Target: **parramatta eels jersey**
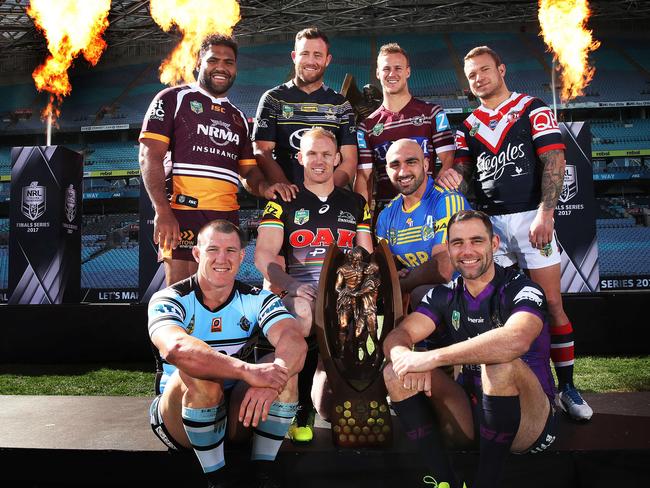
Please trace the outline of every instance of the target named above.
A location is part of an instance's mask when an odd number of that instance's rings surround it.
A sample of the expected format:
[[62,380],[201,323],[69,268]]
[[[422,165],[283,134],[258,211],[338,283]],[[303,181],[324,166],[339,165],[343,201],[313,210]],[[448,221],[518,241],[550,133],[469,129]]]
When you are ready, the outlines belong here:
[[[424,297],[416,310],[430,318],[436,325],[436,334],[442,334],[449,338],[452,343],[459,343],[495,328],[502,327],[511,316],[519,312],[531,313],[543,321],[543,328],[528,350],[521,358],[531,369],[538,378],[543,389],[551,401],[554,401],[555,387],[549,364],[550,358],[550,336],[547,318],[547,304],[542,288],[527,278],[520,270],[505,269],[495,264],[495,277],[477,297],[473,297],[466,289],[462,277],[457,278],[449,284],[432,288]],[[474,383],[480,385],[481,378],[480,365],[463,365],[463,376],[473,377]]]
[[428,177],[426,188],[421,200],[411,208],[403,209],[403,198],[401,194],[394,198],[379,214],[376,226],[376,235],[379,240],[386,240],[393,255],[407,268],[414,268],[429,260],[432,248],[436,245],[446,243],[447,239],[447,224],[452,215],[458,211],[471,208],[463,195],[455,191],[450,191],[436,185],[432,177]]
[[326,251],[330,244],[335,243],[343,251],[351,250],[354,246],[355,235],[363,232],[370,233],[370,213],[364,198],[359,194],[337,187],[324,201],[300,184],[299,191],[296,198],[290,202],[270,201],[265,208],[259,227],[283,229],[284,237],[282,252],[287,266],[287,273],[302,282],[318,282]]
[[358,136],[359,160],[359,169],[374,169],[375,173],[376,201],[387,201],[395,197],[397,192],[388,178],[386,171],[386,154],[389,147],[394,141],[404,138],[412,139],[420,144],[425,156],[430,160],[429,171],[433,169],[437,154],[449,151],[453,151],[455,147],[453,133],[446,115],[441,107],[412,97],[409,102],[397,113],[391,112],[382,105],[359,125]]
[[514,92],[493,111],[481,105],[465,120],[456,134],[456,163],[472,163],[475,174],[473,178],[478,209],[492,215],[517,213],[536,209],[541,201],[541,180],[544,166],[538,156],[548,151],[565,149],[559,128],[553,113],[540,99]]
[[[205,342],[220,353],[244,359],[250,354],[260,332],[266,336],[270,328],[280,320],[293,317],[287,310],[278,296],[270,292],[236,281],[231,294],[223,305],[214,310],[209,310],[203,303],[202,294],[195,274],[186,279],[155,293],[150,300],[148,307],[148,327],[150,338],[160,327],[175,326],[183,328],[188,334]],[[161,358],[163,374],[160,384],[161,393],[167,381],[177,368]],[[224,381],[225,388],[231,388],[236,381]]]
[[244,114],[226,98],[215,98],[197,84],[166,88],[158,93],[152,102],[144,119],[140,139],[154,139],[170,144],[167,158],[171,158],[172,191],[171,202],[172,208],[187,210],[193,209],[226,211],[238,209],[237,194],[239,182],[239,166],[256,165],[246,118]]
[[298,184],[304,181],[304,171],[297,159],[301,139],[305,132],[315,127],[321,127],[330,131],[335,135],[339,146],[348,145],[356,145],[356,128],[354,112],[351,105],[343,96],[325,85],[313,92],[308,94],[299,89],[291,80],[290,81],[266,92],[259,101],[253,132],[253,140],[275,142],[275,158],[289,181]]

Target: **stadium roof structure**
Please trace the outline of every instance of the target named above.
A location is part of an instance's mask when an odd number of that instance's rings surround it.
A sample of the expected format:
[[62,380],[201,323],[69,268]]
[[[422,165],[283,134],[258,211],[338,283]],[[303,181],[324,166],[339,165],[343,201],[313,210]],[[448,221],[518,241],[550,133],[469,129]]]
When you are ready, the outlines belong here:
[[[250,44],[290,39],[299,27],[317,25],[332,34],[363,34],[401,30],[412,32],[419,29],[436,30],[468,29],[497,30],[505,25],[523,25],[537,22],[537,0],[486,0],[464,1],[438,0],[240,0],[242,18],[235,30],[238,40],[244,44]],[[31,19],[25,12],[29,0],[0,0],[0,72],[22,71],[20,64],[33,67],[42,60],[46,50],[43,36],[35,28]],[[121,47],[169,48],[169,44],[176,41],[177,34],[163,32],[152,19],[149,12],[150,0],[112,0],[109,18],[110,25],[105,35],[110,49],[116,52]],[[592,22],[602,21],[610,26],[625,21],[641,22],[650,18],[650,0],[591,0]]]

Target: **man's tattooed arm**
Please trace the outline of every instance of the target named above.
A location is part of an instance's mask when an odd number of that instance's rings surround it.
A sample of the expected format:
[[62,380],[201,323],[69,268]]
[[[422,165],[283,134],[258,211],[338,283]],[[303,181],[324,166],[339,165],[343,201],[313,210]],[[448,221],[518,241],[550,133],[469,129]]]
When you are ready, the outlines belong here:
[[541,191],[542,195],[540,205],[541,210],[554,210],[563,187],[564,175],[566,162],[563,150],[550,150],[539,156],[543,164],[543,171],[541,185]]

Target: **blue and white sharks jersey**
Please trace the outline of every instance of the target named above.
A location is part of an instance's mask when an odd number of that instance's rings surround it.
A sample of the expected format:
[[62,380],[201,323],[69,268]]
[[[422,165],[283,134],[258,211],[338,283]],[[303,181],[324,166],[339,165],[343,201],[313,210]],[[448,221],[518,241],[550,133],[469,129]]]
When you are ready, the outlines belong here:
[[[280,320],[293,317],[287,310],[279,297],[270,292],[236,281],[230,296],[225,303],[214,310],[208,309],[203,303],[203,299],[196,274],[182,281],[155,293],[150,300],[148,310],[148,330],[151,338],[159,328],[170,326],[177,326],[182,328],[190,335],[203,341],[219,352],[231,356],[245,358],[251,353],[260,332],[266,336],[270,328]],[[162,376],[159,389],[161,394],[169,377],[176,370],[175,366],[160,358],[162,363]],[[230,389],[236,381],[225,381],[224,386]]]

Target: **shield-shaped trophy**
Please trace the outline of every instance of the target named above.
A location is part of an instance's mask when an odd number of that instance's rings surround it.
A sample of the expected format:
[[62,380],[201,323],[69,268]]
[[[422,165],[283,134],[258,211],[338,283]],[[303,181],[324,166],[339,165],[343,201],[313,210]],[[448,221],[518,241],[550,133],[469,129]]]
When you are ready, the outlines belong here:
[[321,273],[315,315],[320,353],[333,395],[332,407],[329,416],[332,426],[333,443],[338,446],[352,448],[373,447],[385,447],[391,445],[393,431],[382,372],[385,360],[382,348],[384,338],[397,324],[402,316],[402,301],[398,277],[392,256],[385,242],[381,242],[370,256],[362,247],[356,247],[346,255],[335,245],[329,246]]

